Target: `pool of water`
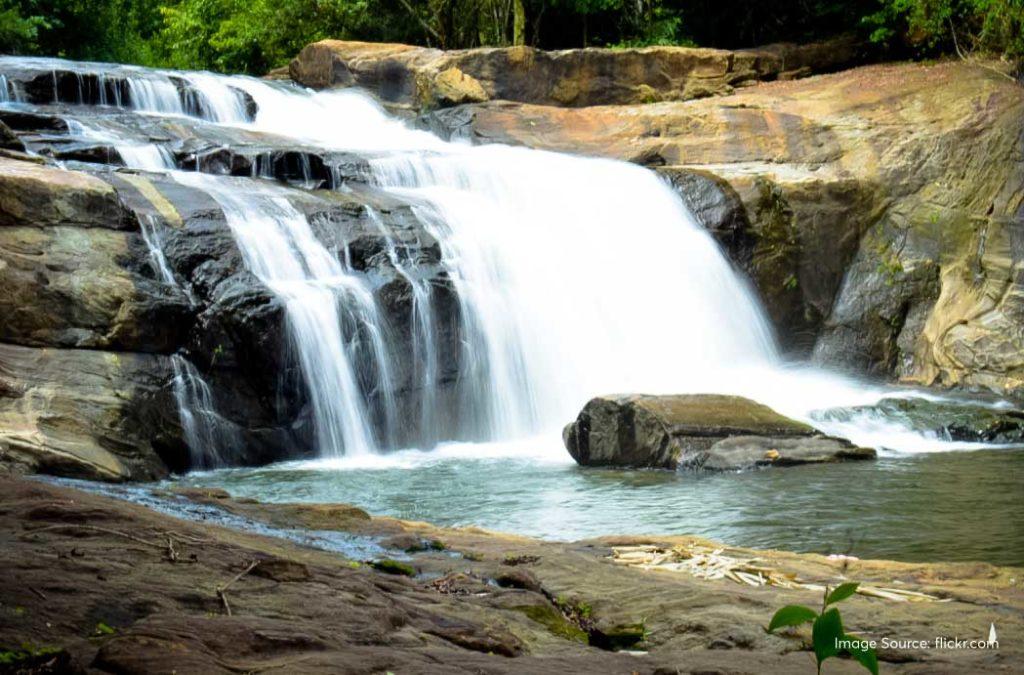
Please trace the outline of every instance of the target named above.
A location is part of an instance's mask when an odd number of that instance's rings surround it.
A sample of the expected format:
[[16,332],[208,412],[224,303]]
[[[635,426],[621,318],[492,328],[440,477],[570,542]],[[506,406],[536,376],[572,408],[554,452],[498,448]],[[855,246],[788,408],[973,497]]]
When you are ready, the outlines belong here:
[[260,468],[229,469],[191,474],[179,480],[187,484],[223,487],[235,495],[273,502],[341,502],[355,504],[375,514],[426,521],[445,526],[471,525],[552,539],[571,540],[607,534],[696,534],[735,545],[913,561],[978,560],[1007,565],[1024,565],[1024,447],[880,457],[878,461],[707,474],[579,468],[563,454],[526,444],[450,445],[430,452],[410,451],[333,461],[291,462]]

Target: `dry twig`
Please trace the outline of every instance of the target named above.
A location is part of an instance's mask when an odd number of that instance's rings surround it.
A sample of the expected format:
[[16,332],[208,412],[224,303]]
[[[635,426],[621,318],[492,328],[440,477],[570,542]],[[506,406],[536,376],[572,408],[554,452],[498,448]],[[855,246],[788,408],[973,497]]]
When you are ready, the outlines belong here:
[[231,608],[226,595],[226,592],[229,587],[254,569],[260,564],[260,560],[253,560],[248,566],[225,584],[216,589],[217,594],[223,605],[228,616],[232,616]]
[[[686,572],[697,578],[707,580],[728,579],[733,582],[756,587],[773,586],[782,588],[824,591],[825,585],[805,581],[792,574],[761,565],[759,558],[739,558],[724,554],[724,550],[692,544],[686,547],[678,546],[668,549],[652,545],[613,547],[611,559],[612,563],[648,570],[675,572]],[[855,592],[867,596],[902,602],[944,601],[938,597],[914,591],[860,585]]]

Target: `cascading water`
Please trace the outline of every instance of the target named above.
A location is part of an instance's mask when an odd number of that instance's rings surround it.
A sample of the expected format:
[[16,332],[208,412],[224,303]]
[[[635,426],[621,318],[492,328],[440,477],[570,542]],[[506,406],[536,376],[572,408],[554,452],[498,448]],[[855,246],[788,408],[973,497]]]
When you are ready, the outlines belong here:
[[366,213],[386,240],[387,254],[392,265],[411,287],[413,296],[412,315],[413,322],[412,333],[413,359],[417,372],[417,377],[422,393],[420,404],[419,436],[427,441],[434,442],[443,437],[437,410],[435,389],[439,374],[437,334],[432,308],[432,290],[430,284],[418,277],[411,269],[411,262],[402,259],[390,233],[375,210],[368,207]]
[[390,387],[386,356],[373,299],[357,276],[350,273],[315,237],[308,221],[274,186],[239,182],[197,174],[177,173],[176,180],[208,192],[221,206],[250,270],[285,303],[289,328],[308,390],[313,411],[318,445],[325,456],[357,455],[373,451],[377,447],[363,391],[358,382],[358,365],[352,360],[354,336],[366,336],[373,345],[377,360],[381,389],[387,391]]
[[241,436],[233,425],[218,414],[211,390],[191,363],[179,355],[172,355],[171,360],[174,375],[173,386],[182,426],[191,455],[191,466],[199,469],[225,466],[238,457],[243,446]]
[[[558,431],[592,395],[621,392],[669,393],[712,392],[745,394],[804,420],[817,408],[869,404],[894,393],[807,369],[787,369],[780,364],[769,328],[752,293],[671,188],[651,172],[625,163],[505,147],[447,143],[391,119],[367,97],[354,92],[315,93],[250,78],[103,66],[34,59],[0,59],[0,68],[54,69],[54,101],[90,101],[95,87],[100,105],[126,107],[154,116],[189,116],[290,141],[297,146],[367,154],[372,184],[407,205],[440,246],[442,264],[459,300],[460,350],[457,381],[440,383],[439,351],[431,285],[416,277],[414,261],[404,259],[382,219],[369,207],[365,214],[386,239],[389,262],[411,287],[412,357],[419,400],[417,418],[401,417],[395,400],[391,328],[377,305],[367,278],[319,241],[309,220],[289,199],[290,191],[266,180],[225,178],[177,170],[166,143],[120,138],[115,130],[77,123],[76,133],[111,143],[129,168],[170,171],[177,182],[209,193],[223,211],[250,271],[284,303],[290,337],[308,394],[317,444],[324,457],[365,455],[392,444],[399,424],[420,448],[440,440],[503,441],[540,435],[558,453]],[[193,420],[202,418],[213,401],[196,374],[178,362],[181,403]],[[158,232],[144,229],[159,275],[170,284],[174,276],[161,263]],[[437,404],[443,387],[455,387],[459,419],[446,417]],[[876,442],[879,429],[846,424],[840,431],[856,442]],[[923,437],[897,428],[894,445],[917,446]],[[77,94],[57,79],[57,68],[77,73]],[[307,156],[301,155],[304,181],[314,184]],[[10,100],[15,83],[3,80],[0,87]],[[194,443],[214,443],[198,430]]]
[[466,348],[478,376],[469,401],[480,405],[493,439],[556,429],[597,392],[641,391],[663,393],[712,387],[729,370],[745,364],[767,364],[775,358],[770,333],[754,302],[706,233],[696,223],[670,188],[646,170],[611,161],[586,159],[499,146],[454,149],[448,153],[408,154],[374,161],[375,177],[379,185],[421,204],[417,211],[435,230],[464,307]]

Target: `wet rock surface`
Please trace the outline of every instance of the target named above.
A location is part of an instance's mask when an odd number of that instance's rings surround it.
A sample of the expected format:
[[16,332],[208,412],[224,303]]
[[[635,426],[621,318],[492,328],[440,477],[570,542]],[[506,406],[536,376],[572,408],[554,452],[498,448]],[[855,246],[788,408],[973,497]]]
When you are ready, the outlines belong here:
[[[248,270],[220,207],[207,193],[160,173],[120,169],[115,148],[57,166],[47,163],[78,144],[64,118],[77,119],[73,108],[54,107],[51,114],[2,111],[2,116],[38,157],[0,159],[0,342],[12,348],[0,357],[0,371],[14,392],[41,386],[38,359],[24,359],[14,345],[41,350],[99,350],[84,356],[68,351],[70,362],[145,361],[145,370],[110,368],[90,385],[97,393],[79,410],[70,410],[79,439],[35,421],[42,414],[18,402],[6,406],[6,425],[18,451],[5,449],[4,460],[17,468],[110,480],[153,478],[194,466],[195,458],[185,449],[182,426],[173,420],[181,374],[172,360],[183,357],[205,381],[218,410],[217,431],[227,460],[257,464],[313,452],[313,434],[306,392],[289,340],[283,303]],[[428,286],[438,355],[437,380],[453,383],[459,371],[459,303],[440,262],[440,248],[407,205],[365,185],[366,158],[283,146],[280,141],[225,127],[209,138],[201,120],[175,122],[125,115],[112,108],[88,119],[133,130],[142,143],[173,129],[166,141],[181,165],[230,178],[231,174],[265,176],[281,185],[282,195],[305,216],[329,252],[358,272],[387,321],[393,390],[373,390],[373,355],[360,360],[368,369],[359,375],[373,407],[385,396],[401,415],[419,417],[421,380],[411,343],[415,338],[412,278]],[[163,419],[154,444],[132,441],[138,433],[120,420],[139,416]],[[112,425],[128,434],[122,443],[106,435]],[[136,400],[138,392],[156,387],[161,395]],[[401,444],[410,441],[398,433],[387,442]],[[437,405],[450,405],[441,386]],[[60,376],[46,370],[56,391]],[[219,141],[234,143],[226,151]]]
[[[59,653],[69,672],[202,673],[271,669],[283,672],[610,672],[664,673],[679,670],[790,673],[813,668],[809,630],[770,635],[762,629],[774,611],[785,604],[817,604],[820,592],[771,586],[753,587],[726,579],[700,579],[686,572],[649,571],[612,564],[611,547],[645,545],[686,550],[712,548],[802,578],[833,584],[845,579],[948,598],[947,602],[897,602],[858,595],[842,604],[844,625],[865,633],[931,641],[938,634],[983,638],[994,617],[1003,636],[1021,631],[1020,570],[978,563],[912,564],[731,548],[693,537],[612,537],[572,543],[547,542],[471,529],[443,529],[386,518],[360,519],[347,526],[361,535],[384,538],[400,535],[445,542],[446,551],[424,550],[408,560],[419,572],[414,578],[381,573],[356,560],[277,539],[169,517],[130,503],[35,481],[0,480],[0,549],[1,647],[30,643]],[[889,672],[983,672],[1012,666],[1022,658],[1019,645],[1005,639],[998,650],[879,650],[882,667]],[[277,505],[276,522],[300,525],[318,505]],[[258,517],[263,504],[238,503],[223,495],[216,501]],[[829,667],[855,671],[855,664],[839,661]],[[609,650],[623,648],[645,652],[637,656]]]
[[763,466],[788,466],[800,464],[875,458],[874,450],[856,447],[846,441],[824,436],[808,425],[787,418],[756,402],[738,396],[697,395],[653,396],[636,395],[599,397],[588,402],[576,420],[564,429],[563,438],[568,451],[579,464],[587,466],[621,466],[639,468],[733,470]]

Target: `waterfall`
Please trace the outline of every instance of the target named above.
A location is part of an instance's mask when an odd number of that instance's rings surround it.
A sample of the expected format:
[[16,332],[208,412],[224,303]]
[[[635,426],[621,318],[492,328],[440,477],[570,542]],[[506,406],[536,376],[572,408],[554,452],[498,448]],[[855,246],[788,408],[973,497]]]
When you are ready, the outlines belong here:
[[[221,208],[247,267],[284,306],[289,341],[303,380],[317,446],[324,457],[363,455],[394,446],[399,438],[424,448],[445,440],[494,441],[556,435],[590,397],[601,394],[715,392],[747,395],[804,420],[812,409],[874,401],[884,393],[819,373],[796,375],[780,367],[772,334],[754,294],[671,188],[653,172],[631,164],[502,146],[450,143],[391,118],[367,96],[353,91],[314,92],[253,78],[1,57],[0,96],[9,101],[22,80],[11,80],[19,67],[33,79],[41,67],[53,71],[53,97],[83,109],[91,101],[147,113],[145,119],[188,116],[188,127],[207,147],[220,148],[228,128],[256,149],[249,179],[199,174],[200,162],[177,168],[170,150],[141,132],[125,133],[117,120],[86,123],[67,118],[73,133],[112,145],[129,168],[167,172],[179,183],[208,193]],[[422,229],[439,243],[440,264],[458,302],[458,339],[442,346],[434,289],[374,208],[364,207],[364,220],[382,236],[388,263],[411,288],[408,354],[397,354],[393,328],[375,298],[372,279],[353,267],[346,248],[331,249],[293,200],[299,192],[271,181],[279,147],[291,151],[306,188],[320,184],[309,158],[312,153],[332,176],[343,176],[340,166],[329,166],[332,152],[353,153],[368,163],[371,187],[408,208]],[[222,438],[210,390],[187,361],[176,359],[176,389],[189,442],[212,448],[195,460],[209,466],[230,457],[231,440]],[[142,232],[161,280],[174,284],[154,222],[142,222]],[[396,399],[403,361],[411,362],[412,407]],[[442,363],[457,362],[459,372],[441,374]],[[442,349],[458,349],[458,357],[442,362]]]
[[440,412],[437,407],[436,392],[439,369],[436,330],[432,305],[433,294],[429,282],[417,276],[412,269],[412,261],[401,259],[393,238],[377,212],[366,206],[367,215],[385,239],[388,258],[394,268],[412,289],[412,330],[411,334],[414,364],[420,392],[419,436],[426,444],[442,439]]
[[291,205],[281,191],[271,185],[178,172],[176,180],[208,192],[222,208],[249,269],[284,302],[291,341],[296,351],[311,403],[318,447],[325,456],[369,453],[378,447],[372,428],[365,390],[359,383],[360,364],[353,362],[362,340],[368,340],[376,360],[376,388],[390,395],[391,387],[386,349],[374,300],[358,276],[348,272],[314,235],[307,218]]
[[377,184],[422,204],[418,212],[435,230],[464,308],[466,341],[478,379],[469,395],[480,405],[491,437],[510,437],[558,427],[596,392],[637,391],[666,394],[686,388],[715,386],[724,373],[741,365],[770,363],[775,353],[768,327],[757,306],[708,235],[699,227],[675,194],[652,173],[632,165],[497,146],[473,148],[456,147],[446,153],[408,153],[373,161]]
[[160,235],[158,219],[154,216],[149,214],[139,214],[138,218],[140,226],[140,232],[149,252],[152,267],[163,282],[173,286],[178,286],[163,251],[163,246]]
[[214,468],[227,465],[239,456],[243,447],[241,435],[235,427],[217,413],[211,390],[192,364],[182,356],[176,354],[171,357],[173,372],[173,389],[186,442],[190,451],[190,466],[194,468]]
[[169,150],[162,145],[151,143],[150,144],[130,145],[118,144],[114,146],[127,167],[155,171],[172,168],[174,163]]

